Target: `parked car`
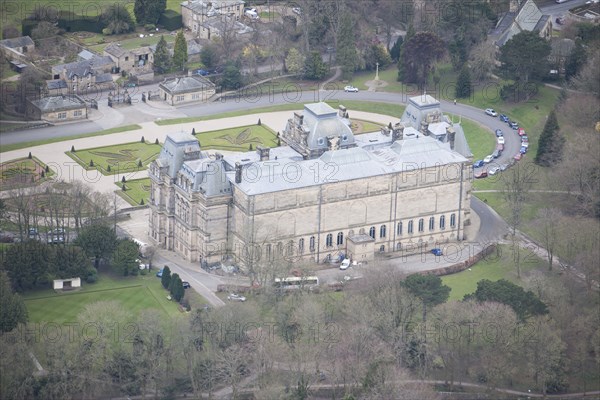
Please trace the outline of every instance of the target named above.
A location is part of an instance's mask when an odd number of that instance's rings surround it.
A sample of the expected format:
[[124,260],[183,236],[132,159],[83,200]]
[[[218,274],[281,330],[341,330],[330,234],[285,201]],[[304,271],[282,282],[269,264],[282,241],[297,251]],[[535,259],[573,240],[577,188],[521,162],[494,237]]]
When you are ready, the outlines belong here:
[[443,253],[442,249],[438,248],[435,248],[431,250],[431,253],[435,255],[436,256],[442,256],[443,254]]
[[500,144],[504,144],[505,142],[505,140],[503,136],[497,138],[497,143]]
[[235,293],[232,293],[228,295],[227,299],[231,301],[235,301],[244,302],[246,301],[246,297],[242,296]]
[[478,160],[473,163],[473,167],[476,168],[482,167],[484,165],[484,161],[482,160]]
[[28,237],[32,239],[37,237],[38,236],[38,232],[37,228],[29,228],[28,233]]
[[351,85],[347,85],[349,86],[345,86],[344,89],[345,92],[358,92],[359,90],[359,89]]
[[521,136],[525,135],[526,134],[524,129],[523,128],[519,128],[517,131],[518,135]]
[[522,137],[521,135],[521,141],[524,142],[528,142],[528,137],[527,135],[523,135]]
[[479,179],[487,177],[488,175],[487,170],[486,172],[485,170],[480,172],[474,176],[477,179]]
[[513,130],[518,130],[519,127],[517,122],[515,121],[509,121],[508,124]]
[[486,164],[490,163],[494,158],[493,155],[489,155],[485,157],[483,161]]
[[188,289],[192,287],[191,286],[190,283],[186,281],[182,281],[182,285],[184,289]]
[[495,133],[496,137],[502,137],[503,135],[503,131],[500,129],[496,129]]
[[197,69],[193,71],[193,75],[206,76],[210,74],[210,72],[206,70],[202,69]]
[[528,142],[522,142],[521,144],[521,148],[522,147],[528,148],[529,144]]
[[500,113],[499,118],[502,122],[509,122],[509,120],[508,116],[504,115],[505,114],[501,114]]
[[504,144],[497,144],[496,149],[496,150],[503,151],[504,149]]
[[345,270],[349,268],[350,266],[350,260],[346,258],[346,259],[343,260],[339,268],[341,270]]
[[488,175],[493,175],[500,171],[500,167],[495,167],[491,168],[488,172]]
[[292,12],[298,15],[301,15],[302,13],[302,12],[301,8],[297,7],[293,7],[295,8],[292,8]]
[[162,278],[163,273],[163,269],[161,269],[156,273],[156,277]]
[[518,161],[521,160],[522,156],[522,153],[521,152],[519,153],[514,156],[514,160]]
[[502,151],[497,149],[493,152],[492,156],[495,158],[497,158],[501,156],[502,152]]
[[505,171],[508,167],[508,164],[501,164],[503,165],[499,165],[501,166],[499,167],[501,171]]
[[523,154],[527,153],[528,149],[527,147],[522,146],[520,149],[520,153]]
[[497,116],[497,114],[494,109],[489,108],[485,110],[485,113],[490,116],[495,117]]

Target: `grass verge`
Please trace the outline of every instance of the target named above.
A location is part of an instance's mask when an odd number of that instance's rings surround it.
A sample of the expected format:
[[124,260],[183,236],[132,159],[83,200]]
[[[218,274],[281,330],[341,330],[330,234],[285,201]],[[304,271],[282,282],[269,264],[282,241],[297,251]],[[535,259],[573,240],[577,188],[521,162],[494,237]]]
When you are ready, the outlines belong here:
[[150,178],[143,178],[141,179],[130,180],[125,183],[125,190],[122,191],[123,183],[119,182],[114,183],[120,188],[115,192],[126,201],[133,206],[142,205],[142,199],[145,205],[149,203],[150,182]]

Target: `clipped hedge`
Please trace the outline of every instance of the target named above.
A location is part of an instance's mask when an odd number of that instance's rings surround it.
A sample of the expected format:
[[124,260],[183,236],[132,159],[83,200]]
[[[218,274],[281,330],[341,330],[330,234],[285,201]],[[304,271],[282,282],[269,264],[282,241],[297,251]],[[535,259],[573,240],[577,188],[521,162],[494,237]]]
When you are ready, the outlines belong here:
[[173,10],[166,10],[159,19],[158,24],[162,26],[164,29],[172,31],[182,28],[182,15]]
[[[101,21],[99,16],[81,16],[69,11],[61,10],[58,19],[54,22],[57,22],[59,28],[63,29],[67,32],[87,31],[89,32],[102,33],[104,25]],[[32,29],[36,27],[39,21],[25,19],[21,22],[23,35],[31,35]]]

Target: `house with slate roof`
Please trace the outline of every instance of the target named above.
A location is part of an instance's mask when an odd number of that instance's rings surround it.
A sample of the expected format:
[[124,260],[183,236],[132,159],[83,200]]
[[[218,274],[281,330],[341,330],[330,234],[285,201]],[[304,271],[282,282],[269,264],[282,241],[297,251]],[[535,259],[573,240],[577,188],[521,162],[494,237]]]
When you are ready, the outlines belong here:
[[216,86],[209,80],[201,76],[183,76],[167,79],[159,84],[159,93],[162,100],[173,106],[194,102],[206,101],[216,93]]
[[470,224],[470,206],[472,165],[467,144],[462,147],[463,155],[456,147],[458,132],[440,135],[425,134],[417,128],[426,124],[446,122],[441,116],[438,122],[431,122],[431,115],[438,116],[439,103],[429,95],[410,98],[411,115],[403,115],[393,128],[354,136],[345,119],[345,108],[335,110],[325,103],[306,104],[303,111],[294,113],[280,135],[283,146],[272,148],[257,146],[255,151],[210,154],[202,150],[197,138],[185,132],[169,132],[158,158],[149,165],[149,176],[151,181],[149,227],[150,239],[163,248],[174,251],[189,261],[212,264],[229,258],[246,270],[252,267],[251,263],[276,264],[297,261],[325,262],[342,253],[358,261],[372,260],[376,254],[405,254],[423,252],[467,239],[463,228]]
[[52,81],[59,80],[63,80],[67,86],[69,93],[82,93],[95,88],[102,89],[107,88],[111,88],[114,84],[111,73],[114,70],[115,64],[111,58],[106,56],[96,56],[86,60],[64,64],[57,65],[52,67]]
[[8,39],[0,40],[0,47],[6,50],[7,55],[11,58],[21,58],[25,55],[23,54],[32,52],[35,48],[35,44],[31,37],[27,36],[21,36],[23,37],[12,38]]
[[199,32],[200,28],[200,24],[210,17],[219,16],[228,16],[237,21],[242,18],[244,11],[244,0],[189,0],[181,3],[182,25],[195,33]]
[[489,37],[493,40],[496,46],[500,48],[515,35],[524,31],[537,31],[540,37],[550,40],[552,36],[552,31],[553,27],[551,17],[542,13],[533,0],[511,0],[509,11],[503,14],[500,18],[495,28],[489,33]]
[[47,96],[37,100],[29,100],[27,108],[27,114],[33,118],[55,123],[69,121],[87,119],[87,107],[85,101],[80,97],[76,95]]
[[117,43],[113,43],[104,48],[104,55],[110,57],[113,61],[118,71],[124,71],[127,73],[135,76],[140,75],[153,74],[154,50],[149,46],[144,46],[129,50],[124,48]]

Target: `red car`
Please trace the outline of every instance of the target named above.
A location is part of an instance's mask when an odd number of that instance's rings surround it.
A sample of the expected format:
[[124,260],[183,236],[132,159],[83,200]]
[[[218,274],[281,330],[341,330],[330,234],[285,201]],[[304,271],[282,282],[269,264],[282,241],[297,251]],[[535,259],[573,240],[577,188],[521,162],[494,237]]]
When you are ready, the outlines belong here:
[[519,128],[517,132],[519,136],[522,136],[526,134],[524,129],[523,128]]
[[523,154],[519,153],[515,155],[514,158],[517,161],[521,160],[522,156],[522,155]]
[[503,151],[504,149],[504,145],[502,144],[497,144],[496,149],[496,150]]
[[484,178],[488,176],[488,175],[487,171],[482,171],[479,173],[474,175],[475,178],[478,179]]

